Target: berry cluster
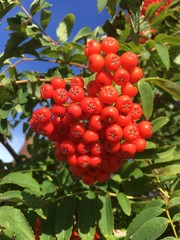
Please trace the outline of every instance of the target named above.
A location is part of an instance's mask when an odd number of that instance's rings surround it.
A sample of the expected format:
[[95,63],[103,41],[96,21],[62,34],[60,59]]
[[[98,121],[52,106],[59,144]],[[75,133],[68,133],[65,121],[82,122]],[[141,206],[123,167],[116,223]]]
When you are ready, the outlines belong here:
[[152,136],[152,127],[150,122],[146,120],[140,121],[142,114],[142,109],[140,104],[132,102],[138,91],[136,84],[143,76],[143,71],[138,65],[138,56],[132,52],[125,52],[120,57],[117,53],[119,48],[119,44],[117,40],[111,37],[107,37],[100,43],[95,40],[90,40],[86,45],[84,51],[88,59],[88,69],[95,74],[94,80],[89,81],[85,87],[83,78],[76,76],[71,79],[68,85],[65,80],[53,76],[50,83],[46,83],[42,84],[40,91],[42,99],[51,99],[53,103],[51,108],[42,107],[34,111],[30,120],[30,124],[33,131],[46,137],[55,142],[55,155],[58,160],[66,160],[69,165],[71,172],[75,175],[81,177],[84,183],[91,185],[96,181],[102,183],[109,179],[111,174],[117,172],[122,165],[125,159],[133,158],[136,152],[142,152],[146,147],[146,139]]
[[[157,3],[157,4],[162,3],[162,0],[145,0],[142,8],[141,13],[143,15],[145,15],[147,9],[149,5]],[[164,10],[164,9],[168,7],[168,5],[173,1],[171,0],[166,0],[165,3],[164,3],[159,7],[155,13],[155,16],[159,15],[160,12]]]

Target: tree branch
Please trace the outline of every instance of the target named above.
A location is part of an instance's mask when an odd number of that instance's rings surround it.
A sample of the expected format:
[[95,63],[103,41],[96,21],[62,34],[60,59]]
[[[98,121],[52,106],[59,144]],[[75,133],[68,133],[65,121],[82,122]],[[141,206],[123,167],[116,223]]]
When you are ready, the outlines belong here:
[[88,66],[81,64],[73,62],[67,62],[67,63],[60,60],[47,59],[35,58],[29,58],[25,57],[17,61],[13,64],[10,65],[5,69],[1,72],[1,75],[5,74],[8,71],[9,67],[13,67],[12,68],[25,61],[39,61],[46,62],[62,64],[67,64],[78,67],[84,68],[88,68]]
[[3,145],[8,151],[12,156],[14,159],[15,163],[21,163],[21,161],[18,155],[14,150],[9,144],[7,141],[7,139],[3,136],[5,135],[0,134],[0,141]]

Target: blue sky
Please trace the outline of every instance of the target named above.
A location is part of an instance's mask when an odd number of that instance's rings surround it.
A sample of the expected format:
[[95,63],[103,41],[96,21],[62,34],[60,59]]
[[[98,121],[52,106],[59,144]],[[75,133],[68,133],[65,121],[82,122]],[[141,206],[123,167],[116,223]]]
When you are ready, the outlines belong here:
[[[60,21],[62,21],[66,14],[71,13],[75,15],[75,24],[71,36],[72,39],[80,29],[86,26],[90,27],[92,30],[99,25],[102,25],[109,16],[105,9],[99,15],[97,8],[97,0],[61,0],[51,1],[49,0],[48,2],[53,5],[51,9],[53,13],[52,14],[51,21],[49,25],[45,31],[56,41],[56,29],[58,26]],[[20,11],[19,7],[15,8],[2,19],[0,27],[1,36],[0,53],[4,51],[3,50],[7,41],[9,32],[5,30],[7,26],[6,18],[9,17],[14,16],[16,12]],[[22,147],[24,141],[24,137],[22,133],[22,123],[20,123],[12,133],[13,137],[10,144],[17,153]],[[4,161],[8,162],[12,161],[12,157],[3,146],[0,142],[0,158]],[[40,71],[46,71],[47,65],[43,63],[39,63],[35,62],[36,66]],[[28,70],[26,65],[22,64],[18,66],[19,70],[26,68],[26,70],[30,71],[34,70],[34,65],[30,64]],[[26,0],[22,0],[22,4],[29,12],[29,5],[34,1]]]

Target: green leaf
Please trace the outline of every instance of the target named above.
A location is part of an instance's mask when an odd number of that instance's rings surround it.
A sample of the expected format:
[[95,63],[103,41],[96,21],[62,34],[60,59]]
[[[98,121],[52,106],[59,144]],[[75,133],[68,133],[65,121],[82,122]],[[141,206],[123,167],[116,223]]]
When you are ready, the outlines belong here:
[[40,198],[35,195],[33,195],[27,192],[23,191],[22,192],[18,190],[14,190],[5,192],[1,195],[0,196],[0,201],[20,202],[22,202],[27,205],[35,211],[41,218],[46,219],[46,216],[47,214],[45,206],[43,202]]
[[86,63],[87,59],[85,55],[83,54],[76,54],[72,56],[69,60],[69,62],[77,63],[84,64]]
[[99,204],[99,209],[101,216],[98,223],[100,230],[104,237],[108,238],[108,237],[112,235],[112,231],[114,227],[114,221],[112,208],[111,201],[111,197],[108,195],[104,196],[98,196]]
[[69,239],[72,231],[73,225],[73,214],[74,216],[76,198],[74,197],[69,197],[61,200],[60,201],[57,207],[56,214],[55,231],[57,239],[58,240],[65,239]]
[[75,18],[73,14],[67,14],[64,18],[62,22],[61,21],[56,31],[57,37],[59,42],[65,42],[67,41],[72,30],[74,25]]
[[34,15],[41,10],[45,8],[50,8],[52,5],[47,2],[45,1],[47,0],[35,0],[31,3],[30,8],[30,14],[33,16]]
[[48,25],[51,17],[52,11],[46,10],[47,9],[42,9],[40,19],[41,27],[42,25],[43,29],[47,29],[46,28]]
[[99,13],[106,7],[108,0],[97,0],[97,8]]
[[108,12],[112,18],[116,13],[116,4],[117,4],[116,0],[108,0],[107,4],[107,8]]
[[85,240],[93,239],[94,234],[95,230],[96,220],[96,197],[94,193],[92,192],[91,192],[81,198],[79,208],[78,220],[79,234],[82,239]]
[[163,168],[156,169],[159,174],[157,175],[161,176],[174,175],[179,174],[180,170],[180,164],[172,164],[174,165],[170,165]]
[[82,39],[83,38],[87,37],[92,35],[92,32],[90,28],[89,27],[85,27],[79,30],[79,31],[74,38],[73,41],[76,42]]
[[167,47],[165,46],[161,43],[157,42],[156,44],[155,42],[155,47],[157,50],[157,52],[162,62],[166,68],[168,71],[170,67],[170,62],[169,53]]
[[37,181],[28,174],[20,172],[13,172],[15,173],[11,173],[2,178],[1,182],[0,180],[0,185],[9,184],[15,184],[22,187],[30,189],[33,192],[40,192],[40,187]]
[[178,240],[176,238],[169,236],[170,237],[166,237],[160,240]]
[[130,216],[131,212],[131,205],[129,199],[127,197],[124,193],[118,193],[117,195],[117,199],[123,211],[126,215]]
[[3,0],[3,1],[1,0],[0,3],[0,19],[1,19],[14,7],[18,5],[21,1],[21,0],[14,1],[10,0]]
[[172,220],[175,222],[179,222],[180,220],[180,213],[178,213],[174,215]]
[[158,218],[153,218],[143,224],[138,228],[136,232],[131,235],[128,239],[135,240],[145,240],[143,239],[150,240],[156,240],[159,236],[163,235],[162,234],[166,229],[169,223],[169,220],[167,218],[161,217],[156,217]]
[[147,9],[145,13],[146,17],[150,17],[149,18],[153,17],[155,13],[162,4],[162,2],[158,3],[149,4]]
[[167,17],[172,16],[173,18],[173,13],[169,11],[165,12],[160,13],[158,16],[157,16],[153,18],[151,22],[151,26],[152,28],[156,28],[158,26],[159,27],[162,21],[164,21]]
[[1,119],[5,119],[10,115],[8,114],[12,113],[13,108],[14,110],[15,104],[11,102],[6,102],[2,107],[2,109],[0,109],[0,115]]
[[165,34],[158,34],[155,38],[155,40],[156,42],[167,43],[167,42],[172,45],[179,46],[180,46],[180,37],[178,36],[172,36]]
[[145,78],[144,80],[152,83],[156,85],[162,89],[167,92],[178,100],[180,101],[180,86],[176,84],[176,83],[166,79],[162,78]]
[[36,197],[38,196],[31,194],[33,193],[25,192],[26,191],[22,192],[23,202],[35,211],[41,218],[46,219],[47,217],[47,211],[45,205],[41,199],[42,198]]
[[16,190],[13,190],[5,192],[4,193],[0,195],[0,201],[7,201],[18,202],[23,200],[23,198],[21,192],[22,191]]
[[29,225],[21,211],[13,207],[9,206],[3,206],[1,207],[0,208],[0,226],[16,234],[17,238],[20,240],[34,240],[34,236],[32,230]]
[[152,128],[153,132],[153,133],[157,131],[164,126],[169,122],[169,118],[167,117],[159,117],[157,118],[152,121],[151,121],[153,129]]
[[149,208],[142,211],[136,216],[130,224],[127,230],[127,234],[125,240],[129,240],[142,225],[152,219],[153,219],[158,216],[165,211],[160,207],[151,207],[153,208]]
[[27,78],[30,82],[36,82],[37,80],[37,79],[34,72],[27,71],[23,71],[25,72],[21,73],[21,77],[23,78]]
[[167,205],[168,209],[169,208],[180,205],[180,197],[173,197],[175,198],[170,199]]
[[138,82],[138,87],[141,99],[142,105],[143,113],[145,117],[145,118],[149,119],[151,117],[153,110],[153,102],[154,98],[152,90],[150,84],[142,79]]

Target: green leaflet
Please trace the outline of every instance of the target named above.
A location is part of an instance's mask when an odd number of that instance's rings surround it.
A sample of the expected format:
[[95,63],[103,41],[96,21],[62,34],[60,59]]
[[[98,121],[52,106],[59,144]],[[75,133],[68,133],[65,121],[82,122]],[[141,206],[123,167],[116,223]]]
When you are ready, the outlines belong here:
[[15,234],[18,238],[20,240],[34,240],[34,236],[32,230],[29,225],[21,211],[13,207],[9,206],[4,206],[0,207],[0,226],[1,226]]
[[57,37],[59,42],[65,42],[67,41],[72,30],[74,25],[75,17],[73,14],[67,14],[64,18],[62,22],[60,22],[58,27],[56,31]]
[[145,240],[143,239],[150,240],[156,240],[166,229],[168,225],[169,221],[167,218],[161,217],[156,217],[158,218],[153,218],[141,225],[137,231],[129,238],[132,240]]
[[112,210],[111,199],[110,195],[105,195],[107,196],[98,196],[98,201],[99,199],[98,205],[99,203],[99,209],[101,216],[98,223],[100,229],[102,234],[107,238],[112,235],[112,231],[114,227],[114,220]]
[[166,68],[168,71],[170,67],[170,59],[168,50],[166,46],[165,46],[161,43],[157,42],[156,44],[155,42],[155,47],[160,58],[162,62]]
[[125,240],[127,240],[131,239],[134,234],[138,231],[143,224],[147,222],[151,219],[153,219],[161,214],[161,213],[165,210],[160,207],[153,207],[146,209],[139,213],[133,220],[130,224],[127,230],[127,234]]
[[40,187],[37,181],[28,174],[20,172],[15,172],[7,175],[0,181],[0,185],[9,184],[15,184],[24,188],[28,188],[29,189],[33,192],[40,192]]
[[151,117],[153,110],[153,105],[154,97],[150,84],[142,79],[138,82],[138,87],[141,99],[142,105],[143,113],[146,119],[149,119]]
[[96,197],[94,193],[92,192],[91,192],[84,196],[83,196],[81,200],[80,201],[78,217],[79,221],[78,220],[79,233],[82,240],[86,240],[93,239],[94,234],[95,230],[96,220]]
[[106,7],[108,0],[97,0],[97,8],[99,13]]
[[124,213],[129,216],[131,213],[131,204],[128,198],[127,197],[124,193],[118,193],[117,195],[117,199]]
[[178,100],[180,101],[180,86],[176,84],[176,83],[169,80],[163,78],[159,78],[152,77],[150,78],[146,78],[144,79],[145,81],[150,82],[156,85],[162,89],[167,92],[173,97],[174,97]]

